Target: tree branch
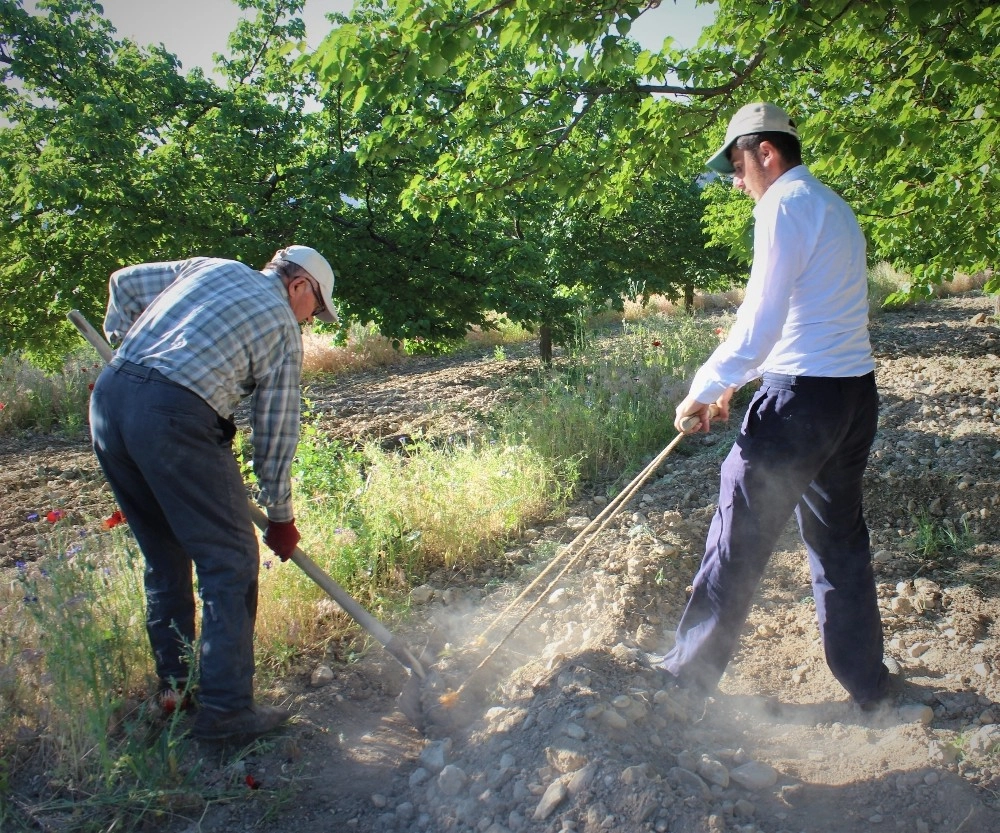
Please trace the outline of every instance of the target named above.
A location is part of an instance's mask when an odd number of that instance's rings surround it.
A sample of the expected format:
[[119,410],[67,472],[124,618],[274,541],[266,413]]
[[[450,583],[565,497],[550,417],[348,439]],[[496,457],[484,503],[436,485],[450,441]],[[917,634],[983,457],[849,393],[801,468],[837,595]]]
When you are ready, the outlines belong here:
[[571,123],[561,130],[559,136],[554,143],[550,146],[552,151],[558,149],[567,139],[576,126],[580,123],[587,113],[599,98],[595,97],[587,100],[585,104],[575,115]]
[[765,49],[763,45],[748,63],[744,71],[734,74],[733,79],[725,84],[709,87],[694,87],[663,84],[638,84],[626,89],[605,85],[597,85],[585,87],[585,92],[595,95],[611,95],[624,92],[649,94],[653,93],[679,95],[706,99],[728,94],[734,91],[744,84],[763,60],[765,56]]

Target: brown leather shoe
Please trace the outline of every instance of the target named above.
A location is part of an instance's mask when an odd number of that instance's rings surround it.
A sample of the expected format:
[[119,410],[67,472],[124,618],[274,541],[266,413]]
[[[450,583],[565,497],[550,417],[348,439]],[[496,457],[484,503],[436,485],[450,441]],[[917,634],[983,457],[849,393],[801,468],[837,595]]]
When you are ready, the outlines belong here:
[[255,703],[250,707],[233,711],[223,711],[206,707],[202,705],[198,712],[191,730],[193,736],[202,740],[223,740],[250,739],[267,733],[281,726],[291,717],[291,712],[282,708]]

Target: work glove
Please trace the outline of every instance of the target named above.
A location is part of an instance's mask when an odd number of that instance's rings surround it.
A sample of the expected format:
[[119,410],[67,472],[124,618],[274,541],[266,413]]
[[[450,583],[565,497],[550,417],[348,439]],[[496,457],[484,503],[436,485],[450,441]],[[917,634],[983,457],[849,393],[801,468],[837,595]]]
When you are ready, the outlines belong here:
[[294,552],[296,546],[300,539],[300,535],[293,520],[283,522],[269,520],[263,538],[264,543],[278,556],[282,562],[288,560]]

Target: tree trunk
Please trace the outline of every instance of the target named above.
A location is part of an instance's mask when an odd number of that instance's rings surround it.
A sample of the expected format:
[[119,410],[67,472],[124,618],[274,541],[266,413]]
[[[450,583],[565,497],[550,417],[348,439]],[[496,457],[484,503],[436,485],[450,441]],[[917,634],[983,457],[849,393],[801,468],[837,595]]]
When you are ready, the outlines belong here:
[[693,311],[694,299],[694,284],[689,282],[684,285],[684,306],[685,312],[690,313]]
[[539,329],[539,354],[542,362],[547,365],[550,365],[552,361],[552,334],[551,327],[543,324]]

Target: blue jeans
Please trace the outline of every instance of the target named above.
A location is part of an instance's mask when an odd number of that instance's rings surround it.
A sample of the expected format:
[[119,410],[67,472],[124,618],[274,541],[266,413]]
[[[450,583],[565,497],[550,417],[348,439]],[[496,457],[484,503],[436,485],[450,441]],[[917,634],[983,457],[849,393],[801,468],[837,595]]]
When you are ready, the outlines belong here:
[[187,646],[195,643],[195,604],[191,566],[197,571],[199,594],[203,603],[199,667],[199,701],[210,708],[233,711],[253,704],[253,638],[258,596],[259,551],[249,512],[246,491],[231,445],[236,430],[232,422],[219,416],[202,398],[151,369],[125,361],[120,367],[108,366],[96,381],[89,409],[93,448],[146,561],[145,577],[147,630],[160,680],[189,678]]
[[873,373],[855,378],[790,377],[767,373],[751,403],[737,439],[721,470],[719,505],[707,536],[705,555],[693,583],[693,591],[677,629],[675,646],[665,657],[662,666],[685,683],[712,690],[737,649],[739,636],[770,555],[786,523],[794,511],[808,555],[819,627],[827,662],[833,674],[858,703],[879,699],[889,682],[883,663],[883,635],[871,558],[869,534],[862,512],[862,480],[877,426],[878,397]]

